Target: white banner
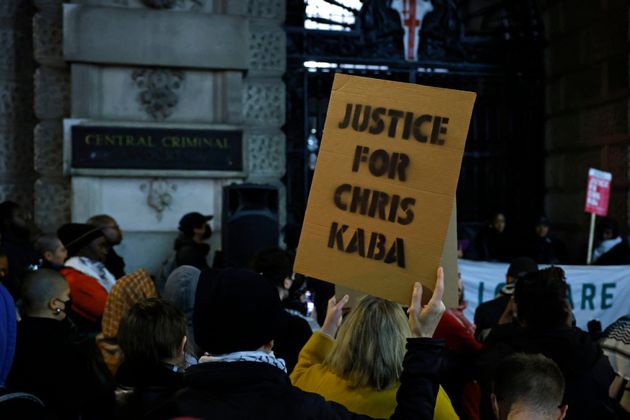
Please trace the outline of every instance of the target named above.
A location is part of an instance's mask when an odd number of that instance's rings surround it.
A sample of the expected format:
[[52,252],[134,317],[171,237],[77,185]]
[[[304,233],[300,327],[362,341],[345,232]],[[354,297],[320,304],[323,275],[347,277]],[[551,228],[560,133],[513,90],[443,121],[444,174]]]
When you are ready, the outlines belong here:
[[[567,283],[570,287],[571,302],[577,326],[586,330],[588,321],[595,319],[600,321],[604,329],[610,324],[619,318],[630,313],[630,265],[622,266],[577,266],[561,265],[566,274]],[[510,264],[472,261],[459,259],[459,266],[464,284],[465,298],[468,302],[468,306],[465,312],[466,317],[473,322],[475,309],[480,303],[494,299],[505,283],[505,276]]]

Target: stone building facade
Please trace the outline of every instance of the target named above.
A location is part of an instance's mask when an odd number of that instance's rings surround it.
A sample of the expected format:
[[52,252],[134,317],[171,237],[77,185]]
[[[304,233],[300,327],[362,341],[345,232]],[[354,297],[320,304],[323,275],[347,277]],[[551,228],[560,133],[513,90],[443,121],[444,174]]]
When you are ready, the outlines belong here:
[[[237,181],[275,185],[280,191],[279,209],[284,209],[284,187],[280,180],[285,170],[285,138],[281,129],[285,116],[285,88],[281,78],[286,66],[286,43],[283,28],[285,0],[77,0],[65,3],[60,0],[33,0],[35,10],[26,0],[6,0],[0,12],[5,15],[1,36],[12,41],[1,46],[8,52],[0,70],[0,80],[4,100],[0,108],[3,118],[0,147],[8,149],[0,157],[0,200],[14,199],[33,211],[35,224],[43,231],[53,231],[66,221],[84,222],[92,214],[105,213],[115,216],[125,233],[125,238],[118,251],[126,257],[129,270],[142,266],[155,273],[171,248],[179,218],[190,210],[214,215],[212,246],[218,249],[221,237],[222,187]],[[79,176],[64,171],[64,138],[68,141],[68,129],[64,130],[64,121],[77,120],[120,127],[217,128],[229,126],[243,131],[244,176],[201,176],[195,173],[173,176],[166,173]],[[33,53],[28,49],[32,17]],[[281,211],[280,224],[287,216]]]
[[31,32],[31,21],[33,9],[31,0],[10,0],[0,2],[0,200],[11,199],[27,209],[32,209],[35,174],[33,163],[33,129],[34,123],[33,100],[33,50]]
[[[52,232],[65,221],[83,221],[94,213],[110,213],[118,219],[127,237],[120,248],[132,269],[143,265],[154,272],[170,249],[180,215],[193,210],[215,214],[213,249],[220,245],[221,187],[242,181],[275,185],[280,189],[280,224],[286,220],[282,179],[285,171],[285,86],[282,79],[286,66],[286,38],[283,26],[287,0],[1,0],[0,6],[0,201],[10,199],[18,202],[33,215],[35,224],[44,232]],[[611,0],[580,2],[565,0],[545,0],[541,2],[547,39],[546,58],[545,210],[574,256],[584,252],[590,217],[583,212],[587,169],[594,167],[614,173],[610,214],[628,228],[630,210],[628,36],[628,2]],[[244,177],[165,176],[72,176],[64,171],[64,119],[82,119],[121,126],[189,127],[213,128],[227,125],[242,129],[246,168]],[[149,243],[153,256],[144,250]]]

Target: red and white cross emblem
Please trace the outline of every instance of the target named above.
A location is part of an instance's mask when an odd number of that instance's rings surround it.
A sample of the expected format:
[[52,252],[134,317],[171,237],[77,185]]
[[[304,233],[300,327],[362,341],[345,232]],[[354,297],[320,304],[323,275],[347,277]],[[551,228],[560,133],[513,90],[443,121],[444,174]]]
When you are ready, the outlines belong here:
[[394,0],[391,7],[396,10],[401,16],[401,22],[405,32],[404,41],[405,59],[409,61],[417,61],[417,56],[416,52],[419,39],[419,32],[425,15],[434,9],[430,0]]

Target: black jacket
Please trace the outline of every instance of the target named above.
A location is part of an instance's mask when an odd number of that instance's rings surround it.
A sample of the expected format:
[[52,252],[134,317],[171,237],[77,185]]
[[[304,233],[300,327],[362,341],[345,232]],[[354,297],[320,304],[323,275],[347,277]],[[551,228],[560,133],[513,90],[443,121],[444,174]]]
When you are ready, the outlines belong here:
[[[290,380],[286,373],[269,364],[253,362],[234,362],[228,363],[210,362],[190,367],[185,375],[185,388],[164,404],[155,408],[147,418],[154,419],[169,419],[180,416],[184,416],[208,419],[271,419],[275,420],[290,419],[365,419],[369,417],[351,413],[338,403],[325,401],[321,396],[303,391],[291,385]],[[409,339],[407,346],[407,353],[404,360],[400,387],[397,393],[398,406],[392,417],[396,419],[432,419],[438,387],[438,373],[443,342],[431,339]]]
[[171,396],[183,386],[183,373],[175,371],[165,366],[135,367],[123,362],[117,371],[116,378],[118,385],[116,392],[116,419],[139,419],[153,407]]
[[556,362],[565,377],[566,387],[564,400],[569,406],[566,419],[593,419],[600,418],[602,405],[608,401],[608,389],[614,377],[614,373],[607,359],[599,348],[590,339],[589,334],[577,328],[549,328],[542,330],[522,328],[513,324],[496,327],[488,337],[479,358],[479,362],[482,390],[488,391],[489,379],[498,363],[505,357],[516,352],[533,353],[541,353]]
[[111,247],[108,253],[106,258],[105,265],[108,271],[113,274],[116,279],[122,278],[125,274],[125,263],[123,258],[116,253],[113,247]]
[[24,317],[18,324],[18,330],[15,356],[12,368],[7,381],[10,388],[14,391],[28,392],[40,398],[47,408],[53,412],[59,419],[71,419],[79,417],[81,403],[84,397],[85,371],[88,362],[71,340],[71,331],[66,323],[52,319]]
[[465,258],[474,260],[504,262],[510,262],[513,256],[513,242],[509,234],[505,232],[499,232],[490,227],[485,227],[475,238],[465,252]]
[[189,265],[197,268],[201,270],[209,270],[210,268],[208,264],[207,259],[210,249],[210,245],[203,243],[197,243],[191,238],[183,234],[180,234],[175,241],[174,248],[176,252],[176,266],[178,267],[182,265]]
[[607,252],[599,257],[594,263],[594,265],[630,265],[630,247],[627,241],[623,240]]
[[539,264],[560,264],[566,262],[566,253],[564,244],[560,241],[554,238],[548,236],[544,237],[540,237],[537,235],[532,235],[528,243],[527,255],[534,259]]
[[501,296],[489,301],[481,303],[476,309],[474,317],[474,322],[476,326],[475,337],[480,341],[484,341],[491,329],[497,326],[500,319],[511,297],[510,295],[501,294]]
[[300,317],[286,312],[286,319],[283,327],[274,340],[273,350],[276,357],[283,359],[285,361],[288,374],[292,372],[298,360],[299,353],[309,339],[312,334],[312,330],[307,321]]

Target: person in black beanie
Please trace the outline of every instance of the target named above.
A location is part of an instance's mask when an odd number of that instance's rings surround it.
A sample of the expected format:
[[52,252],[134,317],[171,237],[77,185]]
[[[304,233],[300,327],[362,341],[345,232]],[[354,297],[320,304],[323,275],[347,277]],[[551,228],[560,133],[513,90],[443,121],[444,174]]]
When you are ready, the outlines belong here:
[[73,298],[72,307],[74,314],[73,320],[82,332],[89,333],[98,333],[101,328],[100,322],[104,310],[107,297],[116,281],[115,277],[108,271],[104,264],[110,247],[101,229],[88,224],[68,223],[58,229],[57,235],[68,251],[69,258],[60,272],[69,283]]
[[86,222],[86,223],[97,227],[101,229],[110,246],[105,263],[106,268],[118,279],[122,277],[126,274],[124,269],[125,265],[124,259],[116,253],[114,247],[120,244],[123,239],[123,234],[117,221],[111,216],[102,214],[90,217]]
[[[282,360],[275,357],[272,351],[274,338],[281,329],[285,318],[277,290],[262,275],[242,269],[226,269],[200,280],[197,289],[193,320],[195,339],[200,348],[209,354],[200,358],[199,364],[189,368],[184,375],[184,388],[145,417],[152,419],[170,419],[175,417],[285,419],[307,418],[318,419],[356,419],[368,417],[351,413],[339,404],[326,401],[319,395],[305,392],[291,385]],[[415,338],[408,339],[400,387],[397,394],[398,407],[391,418],[432,419],[438,386],[438,372],[443,342],[431,338],[445,308],[441,300],[443,289],[443,271],[439,269],[434,295],[426,306],[421,307],[422,285],[415,283],[409,321]],[[330,302],[331,323],[340,324],[343,306],[347,300],[343,298],[338,304],[333,298]]]
[[526,242],[529,256],[540,264],[560,264],[566,262],[566,252],[564,243],[550,234],[551,226],[551,222],[547,217],[542,216],[537,219],[534,229],[529,236],[529,238]]

